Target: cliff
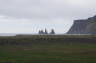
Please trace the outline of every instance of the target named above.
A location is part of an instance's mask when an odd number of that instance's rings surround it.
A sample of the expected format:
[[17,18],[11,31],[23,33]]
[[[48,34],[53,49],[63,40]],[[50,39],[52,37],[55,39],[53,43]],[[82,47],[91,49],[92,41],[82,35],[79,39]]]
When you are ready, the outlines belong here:
[[87,19],[77,20],[75,20],[73,25],[67,33],[68,34],[96,34],[96,16],[92,17],[91,17]]

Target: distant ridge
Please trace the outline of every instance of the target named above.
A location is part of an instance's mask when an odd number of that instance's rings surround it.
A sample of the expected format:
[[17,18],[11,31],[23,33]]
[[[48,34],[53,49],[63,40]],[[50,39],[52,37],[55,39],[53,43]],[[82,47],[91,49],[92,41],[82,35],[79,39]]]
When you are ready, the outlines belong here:
[[16,36],[16,34],[10,33],[0,33],[0,36]]
[[92,17],[91,17],[87,19],[77,20],[75,20],[73,25],[67,33],[68,34],[96,34],[96,16]]

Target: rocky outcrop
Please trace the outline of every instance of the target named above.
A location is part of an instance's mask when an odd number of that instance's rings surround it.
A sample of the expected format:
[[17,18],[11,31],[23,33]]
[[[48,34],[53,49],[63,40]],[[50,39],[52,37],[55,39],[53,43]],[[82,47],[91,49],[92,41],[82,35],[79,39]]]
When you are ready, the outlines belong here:
[[67,33],[68,34],[96,34],[96,16],[86,19],[82,20],[75,20],[73,25]]

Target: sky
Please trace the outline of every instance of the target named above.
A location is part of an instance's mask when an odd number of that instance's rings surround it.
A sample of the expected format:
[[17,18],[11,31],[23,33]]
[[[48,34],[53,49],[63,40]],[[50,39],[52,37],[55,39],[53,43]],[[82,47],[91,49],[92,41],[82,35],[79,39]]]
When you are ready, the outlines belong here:
[[51,29],[54,29],[56,33],[65,33],[69,30],[72,25],[75,19],[76,20],[81,19],[85,19],[89,17],[91,17],[95,15],[96,15],[96,0],[0,0],[0,33],[38,33],[39,30],[47,28],[47,29],[49,33]]

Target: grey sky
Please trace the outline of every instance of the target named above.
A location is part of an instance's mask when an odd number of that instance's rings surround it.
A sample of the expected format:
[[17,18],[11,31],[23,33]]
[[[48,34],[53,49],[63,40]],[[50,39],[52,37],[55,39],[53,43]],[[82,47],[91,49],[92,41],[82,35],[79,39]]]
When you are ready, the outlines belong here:
[[38,31],[40,29],[48,28],[49,31],[52,27],[53,28],[55,29],[57,33],[63,33],[67,32],[71,25],[72,25],[73,21],[73,20],[80,19],[84,19],[95,15],[96,13],[96,0],[0,0],[0,31],[1,29],[0,33],[34,33]]

